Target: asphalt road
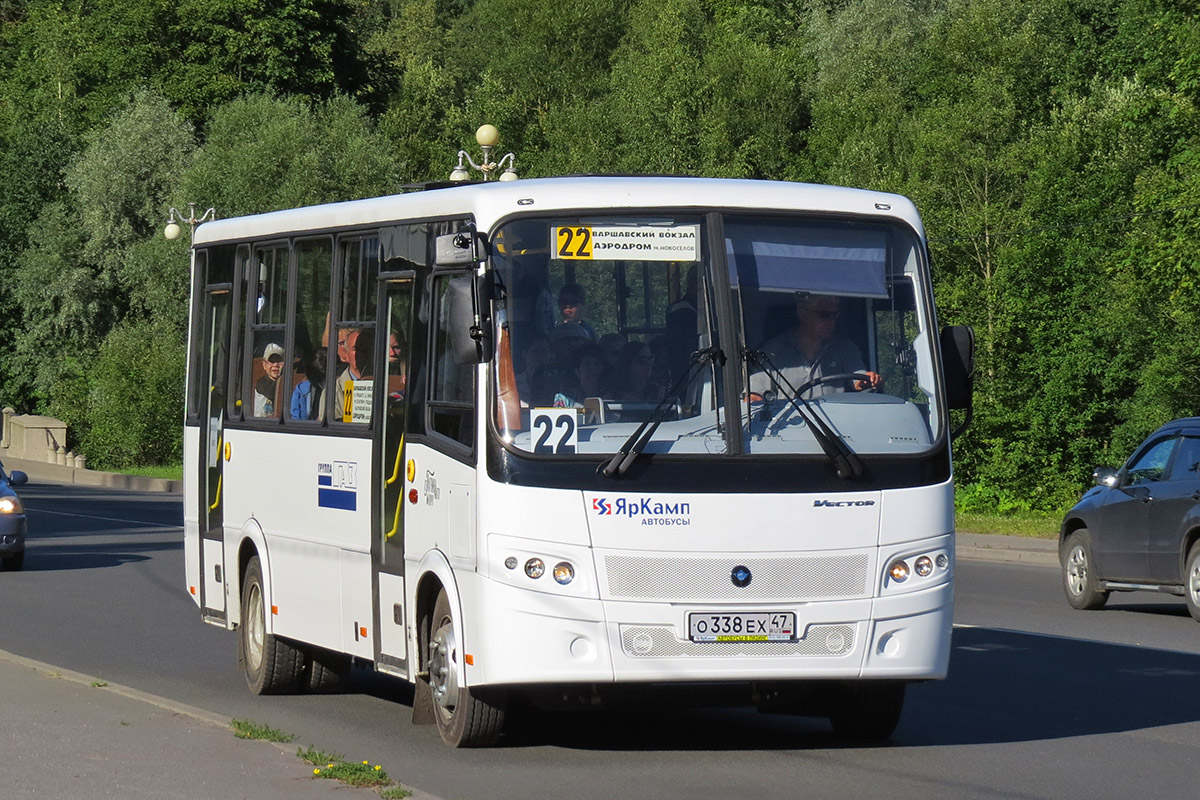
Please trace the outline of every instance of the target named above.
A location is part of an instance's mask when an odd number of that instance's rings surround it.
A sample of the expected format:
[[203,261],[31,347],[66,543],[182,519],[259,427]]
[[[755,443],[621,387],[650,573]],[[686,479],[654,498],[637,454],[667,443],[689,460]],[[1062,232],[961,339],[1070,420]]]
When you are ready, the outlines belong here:
[[1104,612],[1076,612],[1066,607],[1054,568],[960,561],[951,678],[911,687],[902,724],[887,747],[847,747],[833,737],[826,722],[726,709],[530,717],[500,749],[454,752],[441,744],[432,728],[409,724],[411,694],[402,683],[368,673],[357,674],[354,691],[327,696],[255,697],[237,671],[235,634],[205,625],[184,589],[179,497],[71,487],[28,486],[21,492],[30,517],[31,539],[24,572],[0,574],[1,649],[234,717],[265,723],[300,736],[299,743],[380,764],[402,783],[451,800],[663,798],[739,797],[1035,798],[1191,795],[1200,758],[1200,629],[1177,598],[1117,594]]

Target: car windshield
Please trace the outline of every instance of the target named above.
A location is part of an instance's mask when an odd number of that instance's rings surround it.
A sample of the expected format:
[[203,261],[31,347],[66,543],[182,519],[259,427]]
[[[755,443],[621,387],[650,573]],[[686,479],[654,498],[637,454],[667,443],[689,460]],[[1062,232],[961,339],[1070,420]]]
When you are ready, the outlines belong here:
[[[640,437],[645,453],[700,454],[822,454],[837,439],[855,453],[906,453],[926,450],[939,435],[929,313],[919,239],[901,224],[752,214],[585,216],[515,220],[493,234],[493,264],[500,289],[495,322],[498,356],[493,362],[495,422],[507,444],[519,451],[563,456],[616,453]],[[713,254],[710,233],[718,224],[724,245]]]

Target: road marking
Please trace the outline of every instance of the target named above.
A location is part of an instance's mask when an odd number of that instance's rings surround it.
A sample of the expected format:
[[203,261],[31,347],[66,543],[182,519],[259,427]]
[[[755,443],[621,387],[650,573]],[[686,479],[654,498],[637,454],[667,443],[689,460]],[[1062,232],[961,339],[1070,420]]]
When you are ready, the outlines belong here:
[[114,518],[85,514],[57,511],[53,511],[33,508],[26,506],[26,512],[34,511],[40,514],[48,514],[123,523],[127,524],[142,525],[152,527],[182,527],[182,523],[177,523],[151,522],[140,520],[132,520],[120,518]]

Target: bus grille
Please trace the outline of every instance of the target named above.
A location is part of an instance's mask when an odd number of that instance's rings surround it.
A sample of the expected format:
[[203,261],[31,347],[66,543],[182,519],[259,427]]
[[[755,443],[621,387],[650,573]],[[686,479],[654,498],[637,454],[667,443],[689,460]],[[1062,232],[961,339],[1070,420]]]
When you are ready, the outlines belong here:
[[697,643],[676,638],[673,626],[657,625],[620,625],[623,652],[627,655],[636,658],[766,656],[841,656],[853,652],[855,626],[848,624],[812,624],[806,629],[804,638],[791,642],[727,642]]
[[[604,560],[609,596],[614,599],[708,602],[723,601],[849,599],[868,595],[871,588],[868,581],[868,554],[857,554],[784,558],[694,557],[656,557],[625,555],[607,555]],[[749,585],[738,588],[731,580],[731,570],[738,565],[747,567],[753,576]]]

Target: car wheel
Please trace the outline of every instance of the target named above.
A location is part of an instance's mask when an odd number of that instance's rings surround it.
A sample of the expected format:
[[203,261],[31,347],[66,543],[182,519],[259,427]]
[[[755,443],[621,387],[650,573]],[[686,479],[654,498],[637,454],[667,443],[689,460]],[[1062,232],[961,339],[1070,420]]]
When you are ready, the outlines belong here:
[[898,724],[903,708],[906,684],[899,682],[847,684],[844,695],[836,699],[836,708],[830,712],[829,718],[834,731],[844,738],[862,741],[877,741],[886,739],[891,736]]
[[1200,622],[1200,540],[1190,548],[1187,558],[1184,577],[1185,596],[1189,613]]
[[296,692],[300,687],[305,661],[302,651],[297,647],[271,634],[266,632],[266,603],[260,558],[253,556],[247,566],[243,582],[242,601],[242,619],[239,635],[239,659],[249,687],[256,694],[279,694]]
[[10,556],[2,558],[2,566],[4,571],[19,571],[23,568],[25,555],[23,551]]
[[1067,538],[1062,568],[1064,589],[1069,604],[1075,609],[1086,610],[1101,608],[1107,601],[1109,593],[1098,588],[1098,581],[1093,564],[1089,532],[1081,527]]
[[506,701],[504,690],[459,686],[458,663],[460,656],[457,639],[457,630],[444,589],[437,598],[431,623],[427,658],[430,688],[432,692],[435,721],[441,738],[452,747],[484,747],[495,743],[503,730]]

